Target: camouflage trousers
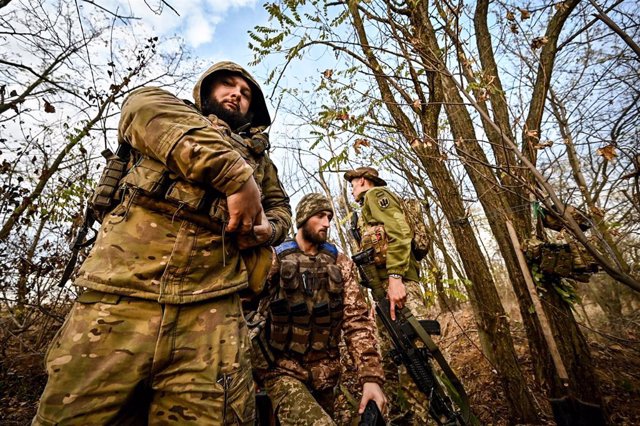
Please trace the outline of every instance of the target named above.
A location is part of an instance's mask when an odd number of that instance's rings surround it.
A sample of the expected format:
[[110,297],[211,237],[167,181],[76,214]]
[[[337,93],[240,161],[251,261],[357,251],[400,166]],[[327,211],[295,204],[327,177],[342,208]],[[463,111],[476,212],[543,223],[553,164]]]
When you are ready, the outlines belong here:
[[336,389],[336,393],[333,410],[333,417],[337,425],[344,426],[358,425],[360,417],[358,410],[359,404],[362,397],[362,386],[359,381],[356,364],[351,355],[346,349],[346,346],[342,340],[340,347],[340,353],[341,373],[338,385]]
[[272,403],[273,411],[281,426],[322,426],[335,425],[330,414],[333,409],[334,392],[332,388],[322,392],[313,392],[301,381],[288,375],[282,375],[264,380],[265,389]]
[[[393,425],[428,425],[428,401],[426,397],[417,387],[404,366],[398,366],[390,356],[390,352],[393,347],[391,340],[382,322],[378,318],[376,322],[378,327],[380,348],[386,380],[383,390],[388,400],[388,418]],[[418,282],[404,280],[407,296],[406,305],[417,319],[427,319],[427,313],[422,290]],[[420,341],[416,346],[423,346]]]
[[236,294],[204,302],[182,305],[171,305],[88,290],[79,297],[50,347],[45,360],[49,377],[33,425],[177,424],[182,425],[252,425],[255,417],[255,401],[249,354],[248,330],[242,314],[239,298]]

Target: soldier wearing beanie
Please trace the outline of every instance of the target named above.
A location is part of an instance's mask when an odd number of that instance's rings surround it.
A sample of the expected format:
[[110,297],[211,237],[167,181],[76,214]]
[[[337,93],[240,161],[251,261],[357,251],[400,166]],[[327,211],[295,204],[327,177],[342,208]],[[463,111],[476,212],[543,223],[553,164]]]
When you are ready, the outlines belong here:
[[[391,307],[390,315],[395,320],[395,306],[402,308],[405,304],[417,319],[427,319],[426,307],[423,302],[422,290],[419,284],[419,264],[412,250],[413,233],[405,217],[404,206],[400,198],[388,188],[385,180],[379,177],[378,171],[371,167],[361,167],[344,173],[344,179],[351,184],[353,197],[362,206],[358,222],[359,234],[361,235],[360,250],[365,250],[378,243],[377,252],[381,252],[377,264],[377,269],[387,288],[387,294]],[[404,420],[406,424],[423,425],[428,423],[428,402],[424,394],[419,389],[405,370],[399,370],[397,365],[388,354],[393,346],[383,324],[378,324],[380,342],[386,381],[385,393],[390,396],[390,416],[395,417],[406,415]],[[399,401],[392,397],[402,393],[405,397],[405,401]]]
[[333,412],[334,389],[341,373],[338,344],[343,335],[350,355],[358,360],[357,373],[363,396],[360,402],[361,413],[369,400],[374,400],[382,411],[387,401],[381,389],[384,379],[373,320],[368,316],[368,308],[358,284],[353,263],[348,257],[338,251],[335,245],[327,242],[327,235],[334,212],[330,200],[321,194],[313,193],[303,197],[296,209],[297,236],[274,248],[275,256],[267,284],[268,294],[262,301],[257,312],[266,318],[264,328],[255,340],[262,342],[255,351],[253,364],[256,377],[271,399],[274,412],[281,425],[304,424],[334,425]]

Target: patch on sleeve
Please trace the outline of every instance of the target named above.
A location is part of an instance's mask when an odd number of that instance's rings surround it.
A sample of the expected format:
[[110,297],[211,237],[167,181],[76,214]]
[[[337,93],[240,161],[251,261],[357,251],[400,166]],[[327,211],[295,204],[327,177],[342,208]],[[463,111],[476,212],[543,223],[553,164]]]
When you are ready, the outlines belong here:
[[380,207],[384,209],[388,207],[389,207],[390,203],[389,199],[385,196],[378,198],[378,203]]

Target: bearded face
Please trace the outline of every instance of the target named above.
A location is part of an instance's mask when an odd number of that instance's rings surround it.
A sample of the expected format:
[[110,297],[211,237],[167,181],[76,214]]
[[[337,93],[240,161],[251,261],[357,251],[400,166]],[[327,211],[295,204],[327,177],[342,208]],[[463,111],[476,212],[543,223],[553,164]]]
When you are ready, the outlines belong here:
[[239,128],[245,125],[251,121],[250,107],[252,98],[252,91],[250,85],[242,76],[231,73],[218,73],[211,82],[208,95],[203,97],[202,102],[202,111],[204,115],[214,114],[220,119],[224,121],[234,130]]
[[301,229],[303,238],[308,241],[316,245],[320,245],[326,242],[328,237],[328,231],[330,226],[330,222],[332,218],[332,212],[322,211],[310,217],[303,225]]
[[251,122],[250,121],[249,114],[244,114],[239,111],[233,110],[226,107],[221,103],[211,98],[205,98],[202,103],[202,111],[205,116],[212,114],[227,123],[231,129],[235,130]]

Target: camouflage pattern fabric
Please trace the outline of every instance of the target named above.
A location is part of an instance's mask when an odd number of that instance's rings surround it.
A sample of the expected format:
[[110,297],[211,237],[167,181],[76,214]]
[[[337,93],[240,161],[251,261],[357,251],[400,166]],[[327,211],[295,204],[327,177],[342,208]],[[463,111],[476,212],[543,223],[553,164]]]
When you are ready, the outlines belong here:
[[[389,418],[392,424],[422,426],[428,424],[428,399],[417,387],[404,366],[398,366],[389,355],[393,345],[389,336],[381,322],[377,320],[380,344],[386,381],[383,390],[388,399]],[[422,290],[418,282],[404,280],[405,287],[407,292],[407,300],[406,305],[412,313],[418,320],[428,318]],[[421,341],[416,341],[416,346],[420,347],[424,346]]]
[[[222,236],[177,215],[152,210],[127,201],[119,205],[104,220],[95,244],[79,271],[74,284],[95,290],[175,304],[198,302],[242,290],[248,286],[247,269],[233,235]],[[214,66],[204,74],[194,89],[196,109],[163,89],[151,87],[136,90],[124,101],[119,128],[119,138],[132,146],[137,156],[150,159],[147,164],[157,164],[171,172],[175,185],[181,188],[198,187],[219,193],[221,217],[226,209],[226,196],[235,193],[252,175],[261,191],[264,211],[275,230],[275,243],[283,240],[291,225],[291,210],[288,197],[277,176],[277,169],[266,153],[257,155],[242,137],[232,132],[228,125],[213,115],[205,117],[200,113],[202,83],[217,72],[229,68],[237,73],[239,67],[223,63]],[[150,184],[161,171],[148,168],[134,167],[129,174],[140,173]],[[260,116],[262,126],[269,115],[265,110]],[[150,192],[163,185],[145,188]],[[176,205],[173,210],[177,211],[182,207]]]
[[255,404],[248,351],[248,331],[240,310],[240,301],[237,295],[189,305],[162,305],[155,302],[92,291],[81,295],[46,355],[46,365],[49,381],[44,391],[34,425],[165,424],[188,425],[253,425]]
[[351,183],[352,179],[363,177],[369,180],[376,186],[385,186],[388,184],[383,179],[379,177],[379,173],[375,168],[369,167],[359,167],[358,169],[352,170],[347,171],[344,175],[344,179]]
[[129,170],[142,176],[142,182],[158,184],[144,188],[137,188],[104,219],[95,244],[76,277],[75,284],[94,290],[84,294],[75,305],[47,357],[48,380],[34,424],[212,424],[253,424],[255,403],[249,356],[248,333],[237,292],[248,287],[247,267],[233,235],[220,234],[176,214],[182,205],[176,205],[174,214],[154,210],[132,202],[138,189],[154,195],[164,169],[155,169],[158,164],[171,172],[171,189],[180,194],[180,200],[191,198],[198,190],[219,193],[217,211],[224,212],[227,196],[236,192],[253,176],[260,190],[263,210],[274,228],[274,242],[282,241],[291,225],[291,210],[274,165],[264,151],[260,152],[250,134],[246,137],[233,133],[227,124],[213,115],[205,117],[200,113],[206,83],[218,72],[231,71],[243,75],[252,86],[251,132],[262,132],[271,122],[260,87],[247,72],[234,63],[217,63],[203,74],[194,89],[195,106],[181,100],[163,89],[151,87],[136,90],[124,101],[119,126],[119,140],[132,146],[132,157],[147,160],[148,167]]
[[265,382],[265,389],[271,400],[275,415],[282,426],[330,426],[335,424],[330,414],[333,408],[333,390],[311,392],[304,383],[297,379],[287,375],[277,377],[273,377]]
[[[346,349],[346,346],[343,342],[340,346],[340,363],[342,368],[338,385],[335,391],[335,397],[333,409],[333,418],[337,425],[344,426],[357,425],[359,421],[358,407],[362,396],[362,387],[358,380],[356,364]],[[388,400],[390,395],[385,394]]]
[[[384,376],[379,355],[374,321],[368,316],[368,307],[360,286],[356,280],[356,272],[353,262],[343,254],[339,252],[336,263],[340,268],[343,279],[343,316],[339,329],[353,358],[358,360],[357,368],[358,380],[361,387],[366,382],[384,383]],[[339,350],[337,346],[324,351],[309,351],[303,355],[273,350],[276,365],[267,369],[256,369],[256,377],[261,381],[284,375],[288,375],[309,384],[311,390],[316,391],[328,389],[333,389],[337,382],[340,374]],[[273,264],[270,277],[267,284],[271,291],[278,286],[280,266],[278,257],[274,256]],[[270,301],[265,298],[259,310],[263,312],[268,312],[265,304]]]
[[296,227],[299,228],[312,216],[317,213],[323,211],[329,211],[334,214],[333,208],[328,198],[321,194],[317,193],[311,193],[304,196],[297,205],[296,212]]

